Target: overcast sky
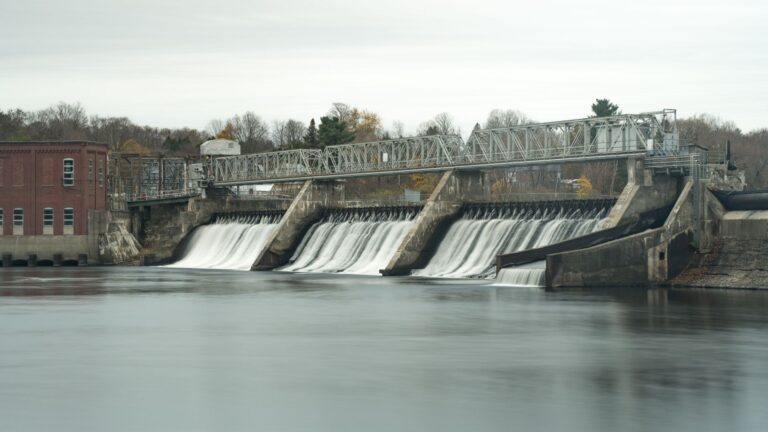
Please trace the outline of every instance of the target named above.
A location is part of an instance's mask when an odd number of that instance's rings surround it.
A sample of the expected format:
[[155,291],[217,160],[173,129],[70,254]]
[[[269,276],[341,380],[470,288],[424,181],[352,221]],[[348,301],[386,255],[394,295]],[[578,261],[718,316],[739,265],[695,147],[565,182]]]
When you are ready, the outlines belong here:
[[625,113],[675,108],[682,117],[705,111],[736,122],[744,130],[768,126],[768,2],[757,0],[705,1],[599,1],[385,0],[381,1],[145,0],[1,0],[0,9],[0,108],[40,109],[58,101],[81,102],[90,114],[127,116],[137,123],[167,127],[204,127],[210,119],[227,117],[250,110],[268,120],[293,118],[305,121],[326,114],[332,102],[343,102],[380,113],[387,129],[395,119],[404,122],[409,132],[439,112],[451,112],[465,134],[493,108],[519,109],[540,122],[587,116],[592,100],[604,96],[618,103]]

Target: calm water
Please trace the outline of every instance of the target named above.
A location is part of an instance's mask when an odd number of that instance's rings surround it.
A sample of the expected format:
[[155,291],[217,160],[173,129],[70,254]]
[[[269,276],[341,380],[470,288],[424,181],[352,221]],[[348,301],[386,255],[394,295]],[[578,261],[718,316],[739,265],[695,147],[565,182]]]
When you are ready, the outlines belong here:
[[663,431],[767,431],[768,423],[768,292],[606,290],[550,293],[537,289],[502,287],[473,282],[321,275],[136,268],[0,269],[0,431]]

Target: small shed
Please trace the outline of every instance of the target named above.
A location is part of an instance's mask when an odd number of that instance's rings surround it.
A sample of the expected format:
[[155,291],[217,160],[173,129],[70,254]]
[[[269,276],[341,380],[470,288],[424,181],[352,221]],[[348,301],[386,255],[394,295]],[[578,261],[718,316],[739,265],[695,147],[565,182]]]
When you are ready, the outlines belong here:
[[240,144],[236,141],[225,139],[214,139],[205,142],[200,145],[200,152],[201,156],[222,156],[241,155],[241,149]]

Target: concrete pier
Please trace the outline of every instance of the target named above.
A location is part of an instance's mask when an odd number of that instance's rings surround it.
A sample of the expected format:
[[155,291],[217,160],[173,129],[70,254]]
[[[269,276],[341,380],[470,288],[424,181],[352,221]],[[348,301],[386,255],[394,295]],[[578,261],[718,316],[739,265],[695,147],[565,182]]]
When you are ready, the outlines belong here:
[[295,249],[308,229],[320,216],[324,208],[332,207],[334,203],[343,200],[343,182],[333,181],[325,181],[307,180],[304,184],[298,194],[288,208],[271,238],[267,241],[266,246],[252,266],[252,270],[259,271],[270,270],[283,265],[287,263]]
[[477,200],[486,194],[487,186],[483,173],[475,171],[452,171],[444,173],[422,210],[416,218],[412,227],[387,267],[379,271],[384,275],[408,275],[413,269],[422,267],[431,255],[436,244],[436,239],[458,215],[463,203],[470,200]]
[[621,225],[635,222],[641,213],[666,207],[674,204],[678,196],[678,180],[674,177],[663,175],[654,176],[650,171],[643,169],[643,158],[632,158],[627,160],[628,182],[611,211],[603,223],[602,228],[607,229]]

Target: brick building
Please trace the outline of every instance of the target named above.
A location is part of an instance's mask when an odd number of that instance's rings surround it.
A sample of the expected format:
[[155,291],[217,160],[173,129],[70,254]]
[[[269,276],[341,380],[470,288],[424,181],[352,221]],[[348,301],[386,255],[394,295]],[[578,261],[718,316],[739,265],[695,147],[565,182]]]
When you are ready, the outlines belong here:
[[61,141],[57,142],[0,142],[0,236],[83,236],[88,234],[88,211],[92,209],[104,210],[107,203],[107,148],[104,144],[80,141]]

